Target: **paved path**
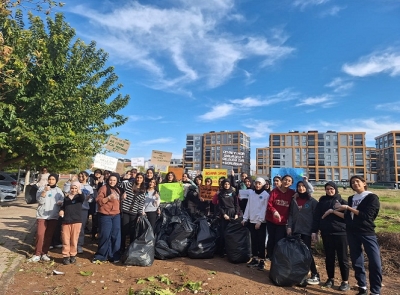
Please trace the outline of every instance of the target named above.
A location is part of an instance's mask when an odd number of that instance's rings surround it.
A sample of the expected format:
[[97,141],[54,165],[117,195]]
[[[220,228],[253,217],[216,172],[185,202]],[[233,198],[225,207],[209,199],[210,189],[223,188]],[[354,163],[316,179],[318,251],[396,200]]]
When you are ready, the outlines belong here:
[[36,229],[36,212],[37,204],[27,205],[22,194],[18,196],[16,201],[0,203],[0,287],[0,295],[6,290],[5,286],[10,282],[20,262],[32,254],[32,245]]

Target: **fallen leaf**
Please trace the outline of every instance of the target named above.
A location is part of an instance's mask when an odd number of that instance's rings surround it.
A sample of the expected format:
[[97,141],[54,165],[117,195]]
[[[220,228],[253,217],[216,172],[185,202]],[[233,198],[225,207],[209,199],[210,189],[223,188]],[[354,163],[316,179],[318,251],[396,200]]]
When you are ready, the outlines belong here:
[[91,271],[80,271],[79,273],[83,276],[90,276],[94,273]]

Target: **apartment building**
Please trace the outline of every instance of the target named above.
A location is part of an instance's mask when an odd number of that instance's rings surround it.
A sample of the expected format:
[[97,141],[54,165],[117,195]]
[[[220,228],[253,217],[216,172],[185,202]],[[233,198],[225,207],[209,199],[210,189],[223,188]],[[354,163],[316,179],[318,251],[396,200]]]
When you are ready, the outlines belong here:
[[367,147],[366,150],[366,156],[365,154],[366,162],[366,181],[369,183],[374,183],[378,181],[377,168],[377,152],[375,147]]
[[376,148],[377,162],[377,182],[383,182],[400,183],[400,131],[398,130],[396,131],[390,131],[386,133],[379,136],[375,137]]
[[[199,170],[216,168],[232,170],[233,169],[237,173],[243,172],[250,173],[250,137],[242,131],[221,131],[219,132],[212,131],[202,134],[187,134],[186,141],[186,146],[184,149],[184,168],[190,170]],[[222,160],[224,152],[231,152],[244,153],[244,163],[240,166],[230,166],[222,164]]]
[[269,172],[271,168],[289,167],[298,168],[303,168],[306,174],[310,180],[321,181],[333,180],[336,181],[347,180],[353,175],[359,175],[367,178],[366,159],[365,132],[338,132],[330,130],[326,132],[320,132],[313,130],[307,132],[291,131],[288,133],[271,133],[269,137],[269,148],[257,149],[256,155],[257,175],[263,175],[270,178]]

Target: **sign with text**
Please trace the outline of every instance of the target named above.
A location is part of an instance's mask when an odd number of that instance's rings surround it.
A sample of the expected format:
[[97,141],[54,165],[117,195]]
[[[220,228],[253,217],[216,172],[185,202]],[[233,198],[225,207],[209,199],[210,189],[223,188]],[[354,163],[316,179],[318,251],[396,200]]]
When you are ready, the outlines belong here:
[[177,199],[183,200],[184,194],[182,185],[178,182],[174,182],[176,183],[162,183],[158,185],[159,189],[161,203],[169,202],[172,202]]
[[222,159],[222,163],[223,165],[234,166],[242,166],[244,162],[245,154],[244,152],[223,151],[222,151],[223,152]]
[[94,161],[94,167],[97,168],[112,171],[112,172],[116,171],[116,168],[118,163],[118,159],[101,154],[96,154]]
[[181,180],[182,178],[183,172],[184,174],[184,169],[180,167],[168,167],[168,172],[173,172],[175,175],[177,180]]
[[126,155],[128,150],[130,146],[130,142],[127,140],[121,139],[111,135],[108,140],[105,146],[105,148],[111,151]]
[[212,199],[217,193],[220,187],[216,186],[201,185],[200,188],[200,198],[205,199],[203,200],[211,201]]
[[248,199],[250,194],[253,190],[251,189],[245,189],[243,190],[239,190],[239,198],[240,200],[247,199]]
[[193,181],[195,177],[199,174],[198,171],[192,170],[187,170],[187,172],[191,178]]
[[166,152],[154,150],[152,150],[151,162],[153,165],[168,166],[170,165],[170,162],[172,157],[172,153],[170,152]]
[[134,167],[143,166],[144,168],[145,164],[144,157],[140,157],[136,158],[131,158],[131,166]]
[[204,169],[203,172],[203,184],[205,184],[205,180],[206,178],[210,178],[212,180],[212,184],[213,186],[217,186],[219,185],[218,182],[219,178],[223,177],[227,178],[227,169]]

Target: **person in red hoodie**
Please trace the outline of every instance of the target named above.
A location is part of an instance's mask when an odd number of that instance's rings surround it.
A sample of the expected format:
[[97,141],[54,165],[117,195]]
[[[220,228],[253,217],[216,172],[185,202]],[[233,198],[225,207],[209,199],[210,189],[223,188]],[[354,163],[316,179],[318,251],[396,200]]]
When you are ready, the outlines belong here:
[[275,188],[271,191],[266,213],[266,218],[268,235],[267,250],[267,257],[272,258],[274,248],[277,242],[286,236],[286,227],[288,219],[289,213],[289,209],[293,195],[295,194],[295,190],[289,189],[293,182],[293,178],[289,175],[283,176],[281,186]]

